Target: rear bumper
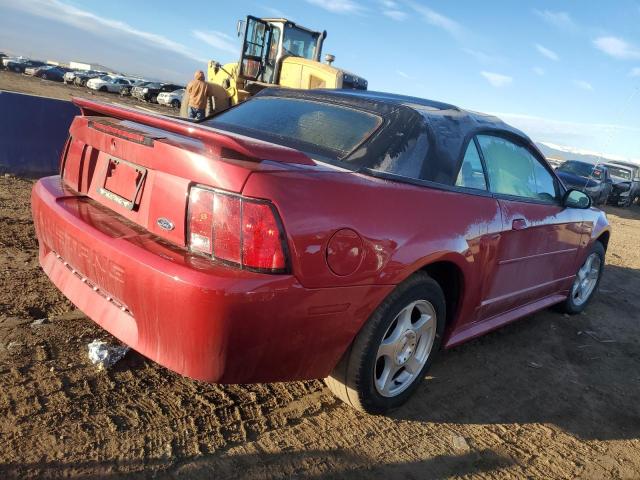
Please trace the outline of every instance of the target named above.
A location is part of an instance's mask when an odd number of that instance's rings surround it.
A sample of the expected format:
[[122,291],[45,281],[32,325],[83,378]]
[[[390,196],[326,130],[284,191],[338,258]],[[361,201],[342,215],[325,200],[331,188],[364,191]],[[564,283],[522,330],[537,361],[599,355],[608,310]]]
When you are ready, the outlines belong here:
[[389,286],[367,286],[314,289],[303,288],[293,275],[270,275],[254,273],[219,265],[158,240],[147,232],[125,222],[116,214],[64,188],[57,176],[42,179],[35,184],[32,194],[32,207],[40,251],[40,264],[52,282],[79,308],[93,320],[115,336],[142,354],[174,371],[196,379],[226,383],[246,383],[321,378],[331,371],[366,319],[393,287]]

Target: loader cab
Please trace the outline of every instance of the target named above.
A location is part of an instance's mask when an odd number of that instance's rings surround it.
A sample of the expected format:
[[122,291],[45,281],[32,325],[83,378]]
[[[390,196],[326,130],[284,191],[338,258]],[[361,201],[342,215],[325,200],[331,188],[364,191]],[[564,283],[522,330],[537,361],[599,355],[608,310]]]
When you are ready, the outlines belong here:
[[270,84],[278,84],[280,68],[282,60],[287,57],[298,57],[319,62],[321,55],[323,42],[326,37],[326,32],[315,32],[283,18],[272,18],[260,19],[249,15],[246,20],[238,22],[238,35],[244,37],[240,65],[239,76],[247,80]]

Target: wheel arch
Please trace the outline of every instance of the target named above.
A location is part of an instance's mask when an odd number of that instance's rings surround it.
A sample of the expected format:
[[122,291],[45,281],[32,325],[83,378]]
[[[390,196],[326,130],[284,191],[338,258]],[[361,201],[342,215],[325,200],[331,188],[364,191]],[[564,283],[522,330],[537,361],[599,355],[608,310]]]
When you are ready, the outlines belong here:
[[605,230],[596,237],[596,241],[600,242],[603,245],[605,252],[607,251],[610,238],[610,232],[609,230]]
[[437,260],[424,265],[418,271],[424,272],[436,281],[444,293],[446,309],[446,328],[448,329],[454,322],[459,312],[463,297],[465,285],[465,277],[462,268],[456,263],[448,258],[443,260]]

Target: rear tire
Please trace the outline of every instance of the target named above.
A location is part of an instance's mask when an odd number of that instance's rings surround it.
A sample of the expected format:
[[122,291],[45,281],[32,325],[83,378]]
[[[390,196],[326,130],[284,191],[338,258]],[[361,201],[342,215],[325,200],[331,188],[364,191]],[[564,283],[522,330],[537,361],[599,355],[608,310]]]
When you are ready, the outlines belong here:
[[176,99],[174,99],[171,103],[171,105],[173,108],[180,109],[181,105],[180,101]]
[[[584,263],[580,266],[570,292],[566,300],[562,303],[558,305],[560,311],[570,314],[576,314],[582,312],[587,306],[594,296],[598,289],[604,268],[605,262],[605,250],[603,244],[599,241],[595,241]],[[593,268],[597,263],[597,271]],[[583,291],[588,288],[588,292]]]
[[372,414],[381,414],[389,412],[403,405],[419,386],[439,349],[444,331],[446,310],[444,295],[439,285],[425,273],[420,272],[413,275],[394,290],[374,312],[358,334],[349,348],[325,382],[331,391],[339,398],[357,410]]

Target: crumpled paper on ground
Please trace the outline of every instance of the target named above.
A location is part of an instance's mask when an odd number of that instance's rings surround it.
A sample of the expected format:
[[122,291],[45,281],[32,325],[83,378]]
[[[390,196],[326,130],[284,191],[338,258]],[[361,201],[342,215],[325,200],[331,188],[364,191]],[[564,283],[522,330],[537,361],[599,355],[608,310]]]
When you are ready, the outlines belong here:
[[90,360],[93,364],[98,366],[98,370],[101,370],[109,368],[123,358],[130,349],[128,346],[110,345],[103,341],[95,340],[88,344],[88,355]]

